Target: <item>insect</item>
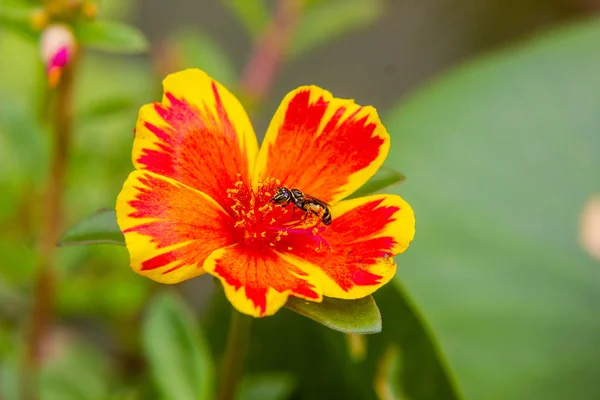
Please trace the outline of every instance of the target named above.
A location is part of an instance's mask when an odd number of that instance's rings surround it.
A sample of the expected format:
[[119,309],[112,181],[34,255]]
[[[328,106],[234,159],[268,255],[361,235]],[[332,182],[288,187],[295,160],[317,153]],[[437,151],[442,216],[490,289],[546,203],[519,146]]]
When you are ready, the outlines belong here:
[[320,217],[322,222],[326,225],[330,225],[332,221],[332,217],[329,209],[329,205],[323,201],[304,193],[298,189],[293,188],[289,189],[285,187],[279,187],[273,197],[270,201],[285,207],[292,202],[295,207],[300,209],[306,212],[310,212]]

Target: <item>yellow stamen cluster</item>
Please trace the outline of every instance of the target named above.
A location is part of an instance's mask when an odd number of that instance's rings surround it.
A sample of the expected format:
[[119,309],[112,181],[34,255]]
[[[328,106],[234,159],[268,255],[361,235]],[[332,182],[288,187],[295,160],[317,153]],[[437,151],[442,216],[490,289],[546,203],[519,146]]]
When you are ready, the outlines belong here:
[[[328,248],[328,243],[320,237],[323,227],[320,217],[311,212],[307,213],[301,210],[294,210],[300,219],[292,220],[290,214],[294,205],[292,204],[286,207],[270,202],[276,190],[280,185],[280,181],[272,178],[256,183],[253,190],[243,181],[241,175],[238,174],[234,187],[227,190],[227,196],[232,202],[231,206],[232,215],[236,221],[234,227],[244,231],[243,236],[245,240],[258,240],[272,248],[276,248],[291,231],[303,232],[314,237],[317,244],[315,251],[321,252]],[[291,251],[292,247],[284,244],[283,250]]]

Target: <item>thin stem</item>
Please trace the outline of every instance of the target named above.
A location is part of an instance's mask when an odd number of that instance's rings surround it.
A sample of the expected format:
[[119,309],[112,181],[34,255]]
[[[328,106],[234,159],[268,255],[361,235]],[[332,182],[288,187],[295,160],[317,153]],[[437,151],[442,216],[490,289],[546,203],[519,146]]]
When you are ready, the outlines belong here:
[[269,91],[273,83],[280,66],[284,60],[288,45],[299,19],[302,5],[302,0],[278,0],[273,20],[262,37],[259,41],[242,74],[240,85],[241,93],[245,96],[253,103],[258,102],[264,98]]
[[231,319],[228,334],[227,343],[220,370],[220,378],[218,395],[217,400],[233,400],[238,383],[242,374],[244,361],[249,347],[251,334],[251,327],[253,318],[243,314],[232,308]]
[[[242,74],[239,87],[242,95],[249,102],[249,106],[255,106],[264,99],[271,88],[278,71],[284,59],[289,42],[299,19],[303,0],[279,0],[271,23],[256,46]],[[233,308],[225,352],[221,364],[217,400],[232,400],[235,395],[237,386],[242,375],[244,362],[250,342],[251,326],[253,318],[242,314]]]
[[36,277],[29,329],[26,345],[22,386],[23,397],[27,399],[39,399],[38,383],[37,379],[42,358],[42,349],[51,323],[55,289],[55,280],[54,261],[56,250],[56,245],[61,231],[63,216],[63,198],[67,169],[68,155],[72,133],[73,92],[74,82],[74,72],[77,62],[77,54],[66,67],[65,66],[52,106],[53,121],[52,150],[51,163],[43,206],[43,223],[41,232],[39,252],[40,262]]

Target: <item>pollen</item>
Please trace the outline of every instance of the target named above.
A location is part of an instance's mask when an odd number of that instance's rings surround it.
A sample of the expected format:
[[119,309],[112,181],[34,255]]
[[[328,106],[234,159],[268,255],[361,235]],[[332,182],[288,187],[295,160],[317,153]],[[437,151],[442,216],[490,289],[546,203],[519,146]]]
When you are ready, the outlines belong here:
[[328,248],[329,244],[321,235],[326,229],[318,216],[297,208],[291,203],[284,206],[271,201],[277,187],[282,184],[279,180],[271,178],[252,184],[242,179],[241,175],[238,175],[238,180],[225,192],[230,202],[228,213],[234,220],[234,229],[239,231],[241,240],[263,243],[266,248],[270,248],[275,250],[290,251],[298,246],[292,246],[295,242],[314,245],[314,250],[318,252],[324,251]]

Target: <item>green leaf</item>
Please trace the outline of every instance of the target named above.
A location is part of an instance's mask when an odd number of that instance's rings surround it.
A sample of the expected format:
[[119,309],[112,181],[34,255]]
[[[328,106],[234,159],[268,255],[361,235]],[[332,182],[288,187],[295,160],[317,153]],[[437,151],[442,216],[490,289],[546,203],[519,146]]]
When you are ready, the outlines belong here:
[[[346,334],[330,329],[294,312],[280,311],[274,316],[258,320],[253,324],[252,339],[246,364],[247,374],[262,373],[266,371],[285,371],[292,374],[300,383],[292,396],[299,399],[374,399],[373,384],[378,371],[377,367],[390,345],[396,346],[402,355],[401,377],[393,371],[407,398],[423,400],[455,400],[461,398],[433,335],[406,294],[401,292],[392,284],[387,284],[374,294],[383,319],[383,330],[376,335],[366,335],[358,337],[365,343],[364,359],[357,361],[356,355],[350,351]],[[226,343],[228,321],[222,317],[232,310],[230,304],[223,295],[214,298],[203,322],[213,350],[219,355]]]
[[415,207],[418,232],[407,254],[395,258],[399,265],[396,284],[405,286],[435,332],[466,395],[470,399],[492,398],[518,400],[600,399],[600,359],[598,306],[600,302],[600,282],[598,265],[578,244],[580,214],[587,199],[600,189],[600,51],[600,19],[594,19],[564,28],[519,46],[473,62],[434,82],[389,114],[385,125],[403,139],[393,140],[388,165],[402,168],[411,179],[402,187],[401,194]]
[[150,304],[143,325],[143,341],[144,351],[149,363],[153,379],[165,399],[170,400],[197,400],[212,399],[213,387],[213,367],[209,350],[202,337],[191,314],[181,301],[172,295],[164,293],[154,298]]
[[383,0],[331,0],[316,3],[304,10],[301,16],[301,21],[293,36],[288,55],[293,58],[313,50],[317,47],[326,43],[353,30],[366,26],[374,22],[383,13],[384,5]]
[[228,7],[247,31],[251,37],[255,39],[262,33],[270,18],[270,14],[265,0],[254,0],[250,1],[246,0],[223,0],[224,4]]
[[114,53],[139,53],[147,50],[148,44],[143,34],[135,27],[121,23],[112,21],[95,21],[91,22],[83,21],[75,26],[75,30],[76,36],[80,43],[87,47]]
[[59,242],[60,246],[79,245],[102,244],[108,244],[125,245],[125,239],[116,221],[116,214],[114,210],[105,209],[93,214],[80,222],[65,233],[61,238]]
[[173,41],[179,50],[177,54],[178,61],[181,63],[180,68],[199,68],[205,71],[212,77],[227,87],[233,87],[237,81],[237,74],[230,59],[218,43],[215,42],[213,38],[199,31],[185,30],[174,36]]
[[324,297],[322,303],[311,302],[294,297],[290,297],[286,305],[287,308],[297,313],[312,319],[332,329],[347,333],[366,334],[371,334],[380,332],[382,328],[381,315],[377,306],[372,296],[368,296],[364,298],[355,300],[344,300]]
[[16,5],[13,6],[9,5],[0,5],[0,28],[4,28],[19,34],[29,39],[34,40],[40,35],[33,28],[30,22],[32,14],[35,9],[30,7],[24,7]]
[[349,198],[357,198],[381,192],[388,190],[394,186],[401,183],[406,179],[404,175],[399,172],[387,167],[381,167],[369,181],[352,194]]
[[236,400],[284,400],[290,398],[297,384],[297,380],[292,375],[285,373],[274,373],[272,374],[266,374],[246,376],[242,379],[238,392],[236,396]]

